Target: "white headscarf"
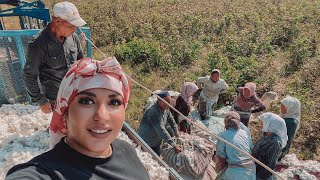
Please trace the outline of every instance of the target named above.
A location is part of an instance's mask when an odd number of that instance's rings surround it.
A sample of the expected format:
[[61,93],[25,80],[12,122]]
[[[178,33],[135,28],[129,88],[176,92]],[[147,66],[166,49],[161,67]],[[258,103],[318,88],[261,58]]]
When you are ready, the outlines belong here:
[[284,114],[281,113],[281,117],[284,118],[293,118],[298,120],[299,121],[300,121],[301,113],[301,106],[300,101],[296,98],[291,96],[287,96],[287,97],[281,100],[281,103],[287,108],[287,112]]
[[264,113],[258,117],[263,122],[263,126],[262,131],[265,132],[272,132],[276,134],[281,138],[282,143],[282,147],[283,149],[286,145],[288,140],[286,124],[283,118],[273,113],[270,112]]

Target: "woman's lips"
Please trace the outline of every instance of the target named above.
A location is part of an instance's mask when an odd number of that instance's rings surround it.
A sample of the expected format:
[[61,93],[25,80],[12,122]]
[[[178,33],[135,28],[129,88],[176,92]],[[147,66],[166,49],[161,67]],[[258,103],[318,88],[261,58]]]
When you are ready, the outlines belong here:
[[89,132],[93,137],[101,139],[99,138],[105,138],[109,136],[112,131],[112,129],[105,127],[93,127],[95,128],[91,128],[90,127]]

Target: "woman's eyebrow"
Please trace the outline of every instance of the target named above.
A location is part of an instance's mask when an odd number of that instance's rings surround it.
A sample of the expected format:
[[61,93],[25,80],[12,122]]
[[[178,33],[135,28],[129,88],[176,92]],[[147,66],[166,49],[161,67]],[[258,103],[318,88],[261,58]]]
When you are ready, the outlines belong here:
[[118,94],[116,93],[114,94],[112,94],[107,97],[111,98],[115,98],[121,95]]
[[82,95],[82,94],[95,97],[97,96],[93,93],[85,91],[83,91],[77,94],[78,95]]

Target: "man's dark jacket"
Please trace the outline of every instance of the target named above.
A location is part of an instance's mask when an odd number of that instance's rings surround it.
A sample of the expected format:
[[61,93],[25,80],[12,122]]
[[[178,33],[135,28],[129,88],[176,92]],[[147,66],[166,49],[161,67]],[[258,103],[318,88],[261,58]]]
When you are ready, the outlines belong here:
[[[34,39],[28,46],[28,53],[26,57],[26,63],[24,67],[24,72],[23,77],[28,93],[31,97],[33,102],[41,106],[42,105],[48,102],[54,103],[55,102],[59,87],[62,80],[68,69],[73,63],[75,61],[83,58],[83,53],[80,42],[79,37],[74,33],[71,37],[66,38],[64,42],[58,42],[54,37],[48,25]],[[42,93],[37,80],[39,76]]]

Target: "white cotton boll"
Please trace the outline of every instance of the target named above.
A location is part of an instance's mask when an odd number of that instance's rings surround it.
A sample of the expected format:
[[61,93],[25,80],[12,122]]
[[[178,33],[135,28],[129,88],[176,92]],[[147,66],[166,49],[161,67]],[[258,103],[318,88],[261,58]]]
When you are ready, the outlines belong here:
[[151,180],[152,179],[167,180],[169,177],[169,172],[163,167],[159,165],[157,161],[156,161],[152,158],[151,154],[142,151],[140,146],[139,145],[136,149],[137,154],[142,163],[143,163],[149,174]]
[[280,174],[284,176],[284,177],[288,177],[288,179],[291,179],[295,176],[293,175],[297,175],[301,178],[299,179],[312,180],[317,178],[313,175],[309,173],[312,172],[320,172],[320,162],[308,160],[309,161],[300,161],[298,160],[296,155],[294,154],[288,154],[282,159],[281,163],[285,165],[289,166],[289,168],[285,170]]
[[317,180],[316,176],[313,175],[308,173],[306,170],[302,170],[300,174],[299,175],[300,179],[303,180]]
[[290,166],[295,166],[299,165],[299,161],[296,156],[295,154],[288,154],[280,161],[284,164]]
[[303,165],[304,169],[309,172],[320,172],[320,162],[316,161],[312,161],[308,160],[309,161],[302,162],[301,165]]
[[[295,168],[289,168],[285,170],[281,173],[280,172],[280,176],[284,178],[285,179],[293,179],[294,178],[293,169]],[[279,179],[278,177],[277,179]]]
[[[2,141],[3,137],[6,137],[7,135],[8,127],[7,123],[0,123],[0,141]],[[1,144],[0,146],[1,148]]]
[[232,106],[226,106],[222,108],[213,112],[213,116],[224,118],[225,115],[230,111],[231,107]]

